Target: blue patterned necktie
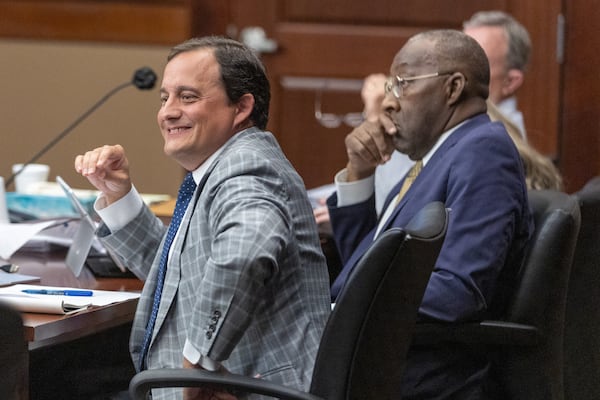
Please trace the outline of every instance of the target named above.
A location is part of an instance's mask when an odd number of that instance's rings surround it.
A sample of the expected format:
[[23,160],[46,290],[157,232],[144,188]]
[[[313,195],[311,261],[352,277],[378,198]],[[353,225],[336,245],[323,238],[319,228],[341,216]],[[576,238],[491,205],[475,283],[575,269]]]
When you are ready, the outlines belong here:
[[175,209],[169,227],[162,251],[158,272],[157,281],[151,314],[146,328],[139,361],[139,371],[143,370],[144,365],[151,339],[159,308],[164,281],[166,273],[168,256],[170,247],[175,237],[188,205],[196,188],[192,174],[188,173],[179,189],[178,197],[176,203]]

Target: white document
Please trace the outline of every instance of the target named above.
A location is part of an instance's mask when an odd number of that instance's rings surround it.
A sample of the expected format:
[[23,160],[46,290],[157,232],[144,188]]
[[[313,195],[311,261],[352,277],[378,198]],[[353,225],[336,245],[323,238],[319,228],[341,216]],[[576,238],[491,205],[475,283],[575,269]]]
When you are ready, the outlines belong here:
[[[58,246],[67,248],[71,246],[75,235],[78,230],[80,222],[80,218],[59,218],[61,219],[47,220],[40,222],[31,222],[4,224],[0,224],[0,258],[9,259],[16,251],[20,249],[31,252],[47,252]],[[92,242],[92,246],[97,253],[105,254],[106,250],[99,240],[95,236]]]
[[91,306],[89,297],[71,297],[67,299],[62,298],[67,296],[44,295],[47,298],[40,298],[26,294],[6,294],[0,293],[0,303],[3,303],[21,312],[25,312],[51,314],[70,314],[85,310]]
[[59,225],[65,221],[65,219],[59,220],[48,220],[40,222],[28,223],[0,223],[0,257],[4,259],[9,259],[13,254],[30,240],[37,234],[43,230],[54,225]]
[[86,309],[91,306],[103,306],[128,300],[135,299],[140,297],[140,293],[136,292],[92,290],[92,296],[71,296],[40,294],[31,294],[23,293],[23,290],[31,289],[38,290],[83,290],[80,288],[44,286],[36,285],[17,284],[16,285],[0,288],[0,301],[9,305],[22,312],[46,313],[57,314],[68,314]]

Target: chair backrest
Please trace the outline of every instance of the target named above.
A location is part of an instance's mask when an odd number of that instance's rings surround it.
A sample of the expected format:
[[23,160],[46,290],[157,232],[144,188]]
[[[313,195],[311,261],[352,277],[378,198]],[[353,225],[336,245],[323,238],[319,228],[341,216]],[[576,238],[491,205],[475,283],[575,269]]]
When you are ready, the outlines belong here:
[[597,399],[600,394],[600,310],[598,306],[600,299],[600,175],[589,181],[581,190],[574,194],[579,203],[581,212],[581,225],[574,256],[567,298],[565,330],[565,400],[586,400]]
[[407,351],[410,345],[418,311],[426,286],[444,240],[448,222],[448,211],[442,203],[436,202],[428,205],[416,215],[404,229],[393,228],[380,235],[358,263],[341,292],[324,331],[317,357],[310,392],[328,400],[357,399],[400,399],[399,388]]
[[563,399],[563,343],[566,296],[570,270],[580,223],[580,215],[579,206],[575,198],[564,193],[550,190],[531,190],[529,194],[529,202],[534,215],[535,227],[519,277],[515,291],[507,310],[505,321],[535,326],[539,333],[539,343],[533,347],[512,346],[508,348],[502,348],[500,356],[501,362],[495,364],[501,383],[507,390],[506,399],[549,400]]
[[2,399],[12,400],[20,398],[26,390],[25,384],[27,361],[27,351],[22,320],[20,313],[6,305],[0,303],[0,364],[2,368],[0,375],[0,392]]

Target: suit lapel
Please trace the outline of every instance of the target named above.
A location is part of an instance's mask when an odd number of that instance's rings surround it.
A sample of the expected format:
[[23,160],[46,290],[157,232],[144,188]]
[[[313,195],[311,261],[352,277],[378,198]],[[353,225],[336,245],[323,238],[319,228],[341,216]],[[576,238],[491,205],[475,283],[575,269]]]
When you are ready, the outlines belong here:
[[180,225],[179,232],[175,241],[172,246],[172,251],[167,264],[166,278],[164,284],[159,311],[155,325],[155,332],[159,331],[174,300],[181,278],[181,259],[184,245],[186,241],[190,227],[190,223],[193,218],[197,203],[201,193],[210,175],[218,162],[217,158],[204,175],[198,185],[184,217]]
[[[390,228],[401,210],[408,204],[410,200],[416,197],[418,198],[424,189],[423,182],[429,182],[433,177],[433,171],[439,171],[443,168],[439,166],[444,163],[444,157],[450,149],[456,145],[466,132],[470,131],[470,124],[480,124],[480,117],[478,116],[472,119],[459,128],[448,137],[435,152],[424,167],[411,186],[409,190],[400,201],[390,216],[385,223],[381,231],[382,232]],[[386,207],[388,206],[400,189],[404,179],[402,179],[393,189],[386,200]],[[483,116],[487,117],[484,113]]]

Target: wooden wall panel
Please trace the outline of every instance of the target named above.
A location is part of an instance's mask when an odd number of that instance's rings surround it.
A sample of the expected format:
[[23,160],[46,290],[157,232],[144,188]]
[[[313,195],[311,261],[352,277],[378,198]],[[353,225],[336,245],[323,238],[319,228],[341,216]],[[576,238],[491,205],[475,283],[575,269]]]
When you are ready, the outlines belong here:
[[541,152],[560,162],[559,145],[559,122],[561,102],[560,89],[560,83],[561,65],[557,51],[557,26],[559,17],[562,13],[562,4],[557,1],[547,1],[543,7],[532,7],[529,3],[518,0],[511,0],[509,7],[510,11],[528,30],[532,39],[532,53],[529,67],[522,88],[518,91],[519,107],[523,113],[529,142]]
[[505,9],[507,0],[472,0],[450,1],[428,0],[411,1],[383,0],[358,1],[350,0],[330,0],[326,1],[318,0],[286,0],[279,3],[281,18],[293,22],[322,22],[330,24],[334,23],[357,25],[364,24],[398,26],[413,26],[446,28],[450,26],[460,27],[463,15],[470,15],[479,10],[488,9]]
[[[279,46],[276,52],[262,55],[274,87],[270,127],[278,137],[286,154],[291,158],[309,187],[331,180],[336,170],[329,162],[332,158],[343,158],[346,154],[317,140],[327,134],[327,129],[314,125],[314,121],[297,118],[292,119],[286,113],[295,110],[295,118],[300,112],[309,114],[312,107],[309,97],[293,96],[281,81],[293,77],[310,77],[323,80],[334,79],[362,79],[369,74],[379,72],[386,73],[395,54],[410,36],[421,31],[438,28],[462,29],[462,22],[479,10],[500,9],[511,13],[531,31],[534,48],[534,59],[526,81],[527,85],[519,94],[519,105],[523,112],[531,143],[545,154],[556,157],[558,152],[558,128],[560,67],[556,60],[556,20],[561,8],[559,0],[550,0],[546,2],[520,2],[516,0],[464,0],[449,2],[430,0],[399,1],[395,0],[373,0],[368,2],[356,0],[230,0],[231,22],[238,30],[248,26],[264,27],[268,37],[274,39]],[[314,151],[303,160],[298,147],[287,146],[287,142],[296,143],[301,137],[290,137],[314,130],[318,149],[325,161],[319,178],[313,168]],[[346,94],[360,101],[360,90]],[[295,102],[293,107],[285,103],[293,98]],[[330,102],[335,105],[336,97]],[[304,124],[304,130],[297,127]]]
[[567,188],[569,192],[577,191],[592,177],[600,174],[600,81],[598,70],[600,63],[600,38],[597,34],[600,30],[600,0],[588,0],[584,1],[569,1],[566,5],[566,34],[564,76],[563,82],[564,92],[564,100],[562,114],[561,167],[567,179]]
[[160,44],[172,45],[185,39],[191,34],[192,18],[187,2],[181,1],[148,2],[82,1],[71,0],[61,1],[40,0],[36,1],[18,0],[0,1],[0,36],[15,38],[36,38],[59,40],[81,40],[107,42]]
[[[556,159],[565,177],[568,189],[574,190],[590,177],[600,173],[600,160],[598,81],[591,66],[598,64],[598,28],[600,0],[581,0],[574,2],[560,0],[525,2],[517,0],[463,0],[452,2],[433,0],[398,1],[393,0],[198,0],[0,0],[0,37],[48,40],[171,45],[194,35],[229,34],[235,38],[245,26],[261,26],[280,44],[276,54],[263,54],[273,82],[272,126],[279,137],[292,129],[281,122],[293,123],[289,105],[283,105],[284,100],[309,111],[311,107],[311,101],[300,93],[287,93],[280,80],[292,76],[304,77],[360,79],[369,73],[377,71],[385,72],[394,53],[411,34],[424,29],[447,27],[460,29],[462,21],[479,9],[503,9],[516,16],[532,34],[534,53],[530,70],[519,98],[520,107],[523,111],[530,141],[536,148]],[[566,42],[564,65],[556,62],[557,18],[561,13],[566,17]]]
[[[56,41],[4,40],[0,41],[0,52],[3,56],[0,71],[1,100],[0,117],[2,124],[0,147],[0,176],[9,177],[12,165],[28,160],[115,86],[130,80],[138,67],[147,66],[152,67],[160,78],[169,48],[165,46],[148,46]],[[91,188],[90,184],[74,171],[73,163],[76,155],[102,145],[119,143],[125,147],[130,160],[132,176],[138,190],[147,193],[165,193],[176,195],[182,174],[180,166],[162,153],[163,141],[156,120],[156,113],[160,105],[158,88],[141,91],[130,85],[114,95],[53,148],[40,158],[39,162],[50,165],[50,181],[59,175],[76,188]]]

